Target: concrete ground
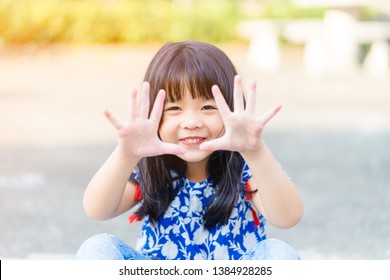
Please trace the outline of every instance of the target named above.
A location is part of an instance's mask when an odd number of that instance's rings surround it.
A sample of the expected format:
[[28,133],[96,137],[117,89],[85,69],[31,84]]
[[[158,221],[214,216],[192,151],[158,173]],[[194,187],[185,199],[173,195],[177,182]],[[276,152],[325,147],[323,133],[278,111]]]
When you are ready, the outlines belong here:
[[[159,46],[112,47],[57,47],[38,51],[29,49],[0,52],[0,259],[71,259],[83,240],[96,233],[110,232],[133,244],[139,227],[127,224],[127,213],[110,221],[91,221],[85,215],[82,208],[82,196],[88,182],[113,149],[116,142],[115,133],[100,112],[103,107],[109,108],[121,117],[125,117],[127,98],[130,88],[140,86],[145,68]],[[280,229],[269,226],[269,236],[285,240],[298,250],[303,259],[390,259],[390,79],[371,78],[361,68],[347,75],[328,75],[319,79],[310,79],[301,68],[299,50],[284,51],[282,70],[273,74],[259,72],[247,62],[246,47],[242,45],[222,45],[222,49],[230,56],[246,80],[257,79],[259,86],[258,108],[261,113],[279,101],[284,109],[269,124],[264,137],[276,156],[295,182],[302,194],[305,204],[305,215],[301,223],[292,229]]]

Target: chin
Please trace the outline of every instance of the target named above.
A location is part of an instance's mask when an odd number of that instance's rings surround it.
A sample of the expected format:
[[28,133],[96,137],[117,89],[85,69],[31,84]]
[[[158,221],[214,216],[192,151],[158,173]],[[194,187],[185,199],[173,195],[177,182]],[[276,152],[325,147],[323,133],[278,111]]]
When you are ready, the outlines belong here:
[[201,151],[197,150],[199,151],[194,151],[186,152],[186,153],[182,155],[179,155],[177,156],[187,162],[192,163],[196,163],[201,162],[206,160],[210,157],[211,153],[212,152],[207,152]]

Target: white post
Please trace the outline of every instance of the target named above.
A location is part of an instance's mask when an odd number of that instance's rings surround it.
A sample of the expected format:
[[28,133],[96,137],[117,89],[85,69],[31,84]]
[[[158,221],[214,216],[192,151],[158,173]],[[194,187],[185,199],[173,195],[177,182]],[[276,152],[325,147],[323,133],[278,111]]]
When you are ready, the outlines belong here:
[[303,60],[304,68],[308,76],[315,78],[319,78],[323,77],[326,71],[327,65],[327,61],[325,43],[324,39],[321,33],[312,35],[306,40],[303,53]]
[[274,23],[268,22],[262,22],[256,26],[256,30],[251,36],[250,44],[248,52],[248,59],[250,64],[257,69],[265,72],[272,73],[277,71],[280,67],[281,62],[280,53],[280,49],[278,40],[279,38],[279,32],[277,28]]
[[380,78],[384,78],[388,77],[389,71],[390,56],[389,53],[389,47],[387,42],[383,40],[378,40],[373,42],[370,50],[364,62],[364,68],[367,72],[373,76]]
[[331,73],[342,74],[350,73],[351,71],[356,69],[357,65],[358,46],[356,36],[356,19],[349,13],[337,10],[328,10],[324,16],[326,48],[328,65],[328,69]]

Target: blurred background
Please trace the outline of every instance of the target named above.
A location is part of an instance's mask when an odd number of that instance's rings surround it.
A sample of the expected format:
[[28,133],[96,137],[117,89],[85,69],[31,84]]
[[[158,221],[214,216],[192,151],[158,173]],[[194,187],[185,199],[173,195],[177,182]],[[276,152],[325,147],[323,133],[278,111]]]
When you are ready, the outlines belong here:
[[257,79],[259,88],[258,109],[259,115],[279,101],[284,108],[267,127],[264,138],[302,193],[305,204],[305,216],[298,226],[285,230],[268,226],[269,236],[287,241],[297,249],[303,259],[389,259],[390,255],[390,80],[389,72],[390,2],[385,0],[212,0],[0,0],[0,259],[71,259],[82,242],[93,234],[107,232],[115,234],[133,245],[140,226],[127,224],[128,213],[109,221],[100,222],[89,220],[82,210],[82,197],[88,182],[117,144],[115,132],[100,112],[102,108],[108,108],[125,119],[129,91],[142,83],[144,71],[156,51],[167,41],[200,40],[215,44],[229,55],[246,82]]

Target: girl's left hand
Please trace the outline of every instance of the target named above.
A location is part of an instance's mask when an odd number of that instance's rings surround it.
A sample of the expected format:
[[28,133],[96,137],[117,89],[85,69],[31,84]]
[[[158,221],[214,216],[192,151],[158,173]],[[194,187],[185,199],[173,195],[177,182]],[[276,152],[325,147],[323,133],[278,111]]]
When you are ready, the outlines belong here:
[[252,83],[250,92],[245,107],[244,104],[244,97],[242,89],[242,84],[241,77],[237,75],[234,79],[234,91],[233,95],[234,101],[234,111],[232,112],[226,102],[218,86],[214,85],[212,88],[212,92],[219,111],[225,126],[225,132],[223,136],[203,143],[200,145],[200,149],[207,151],[224,150],[237,151],[241,153],[259,150],[262,142],[261,135],[265,126],[277,113],[281,108],[280,103],[263,115],[259,117],[255,115],[256,95],[256,82]]

